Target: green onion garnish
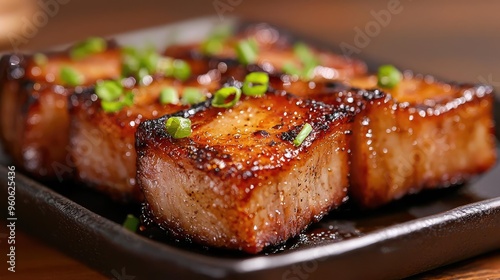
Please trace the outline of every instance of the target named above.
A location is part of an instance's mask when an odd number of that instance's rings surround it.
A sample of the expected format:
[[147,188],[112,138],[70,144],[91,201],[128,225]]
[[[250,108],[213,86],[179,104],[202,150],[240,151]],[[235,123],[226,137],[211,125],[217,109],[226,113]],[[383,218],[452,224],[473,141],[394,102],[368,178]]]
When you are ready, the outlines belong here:
[[314,78],[315,74],[315,70],[317,65],[312,65],[306,65],[303,69],[301,74],[301,78],[304,80],[310,80]]
[[60,78],[65,85],[72,86],[77,86],[83,83],[84,81],[84,76],[76,70],[75,69],[68,66],[65,66],[61,68],[60,73]]
[[142,70],[142,76],[147,75],[155,73],[158,69],[158,66],[160,62],[160,57],[154,48],[150,48],[141,51],[137,49],[130,47],[124,47],[122,50],[122,71],[124,76],[135,75],[140,79],[139,74]]
[[135,95],[130,91],[129,91],[127,92],[126,92],[124,96],[123,101],[122,101],[125,106],[132,106],[134,103],[134,99]]
[[392,88],[396,86],[402,79],[402,75],[400,71],[392,65],[383,65],[379,67],[377,77],[378,75],[378,86],[386,88]]
[[184,81],[191,76],[191,67],[186,61],[179,59],[173,59],[169,57],[163,57],[158,54],[154,48],[150,48],[144,51],[140,51],[134,48],[127,47],[122,49],[122,74],[125,76],[135,76],[139,81],[143,81],[143,77],[157,73],[161,73],[166,77],[173,77],[179,80]]
[[201,45],[201,49],[204,54],[207,55],[215,55],[219,53],[223,50],[223,40],[222,40],[218,38],[209,38]]
[[253,37],[250,38],[246,40],[248,41],[248,42],[253,51],[257,54],[259,50],[258,48],[258,44],[257,40]]
[[159,73],[163,74],[167,77],[172,76],[173,74],[173,59],[169,57],[159,57],[157,65],[156,72]]
[[143,68],[147,69],[148,73],[152,74],[153,72],[154,74],[157,69],[157,67],[160,56],[159,55],[154,48],[148,48],[142,55],[140,58],[140,62],[141,68]]
[[160,100],[161,104],[178,104],[179,102],[179,95],[177,91],[174,87],[166,87],[162,89],[160,93]]
[[125,92],[120,82],[112,80],[108,80],[106,81],[102,81],[97,83],[95,87],[95,91],[97,96],[101,99],[101,106],[104,111],[108,113],[116,112],[121,110],[124,106],[130,106],[134,104],[134,94],[130,91]]
[[127,76],[136,74],[139,70],[140,66],[140,62],[139,53],[137,49],[129,47],[125,47],[121,49],[122,55],[122,72],[124,76]]
[[107,46],[107,42],[103,38],[95,37],[91,37],[86,40],[79,43],[72,47],[70,51],[70,57],[73,59],[82,59],[90,55],[102,52],[106,50]]
[[181,103],[185,105],[191,105],[199,103],[204,101],[206,98],[205,96],[200,89],[193,87],[185,87],[182,93]]
[[[239,100],[241,96],[241,91],[239,88],[231,86],[232,87],[226,87],[219,89],[216,93],[215,91],[214,97],[212,100],[211,104],[213,107],[222,108],[230,108],[234,106]],[[227,102],[226,101],[230,96],[234,96],[234,97],[231,101]]]
[[300,76],[301,79],[305,80],[309,80],[313,78],[315,73],[314,72],[315,68],[319,65],[319,61],[314,52],[305,44],[301,42],[297,42],[293,48],[295,56],[300,60],[301,67],[297,67],[294,63],[290,61],[285,63],[282,68],[282,71],[287,74]]
[[316,66],[318,63],[318,61],[314,53],[305,43],[299,42],[294,45],[294,53],[298,58],[304,66],[312,66],[312,65]]
[[183,60],[177,59],[173,61],[173,76],[177,79],[183,81],[190,77],[191,73],[191,69],[189,64],[185,61]]
[[244,94],[250,96],[261,96],[265,94],[268,88],[269,82],[269,76],[267,73],[263,72],[253,72],[247,75],[246,74],[245,80],[242,87],[243,91]]
[[257,61],[257,55],[258,51],[256,42],[255,41],[249,40],[242,40],[237,43],[236,48],[236,52],[238,59],[239,62],[246,65],[254,63]]
[[298,147],[299,146],[300,146],[305,139],[310,134],[312,130],[312,126],[308,123],[306,123],[293,141],[293,144]]
[[124,102],[120,101],[109,101],[101,100],[101,106],[104,112],[105,111],[107,113],[111,113],[119,111],[125,106]]
[[133,232],[136,232],[139,225],[139,219],[134,216],[135,215],[129,214],[128,214],[123,224],[123,227]]
[[139,84],[144,85],[148,85],[144,82],[148,80],[143,79],[151,74],[150,73],[147,68],[140,68],[138,71],[136,76],[139,82]]
[[220,26],[216,26],[209,36],[201,45],[201,51],[206,55],[215,55],[219,53],[223,50],[224,43],[231,35],[233,33],[232,26],[226,25],[222,25]]
[[130,106],[134,104],[134,94],[131,92],[127,92],[126,94],[119,99],[115,101],[109,101],[101,100],[101,106],[103,110],[107,113],[112,113],[117,112],[121,110],[126,106]]
[[288,61],[290,62],[287,62],[283,65],[282,70],[285,73],[291,75],[295,75],[299,76],[301,74],[301,70],[292,62]]
[[169,134],[174,138],[176,139],[183,138],[190,136],[192,131],[191,128],[191,120],[187,118],[177,117],[170,117],[166,122],[166,129]]
[[48,62],[48,58],[45,54],[41,53],[35,53],[33,56],[33,60],[36,65],[39,66],[45,66]]
[[121,84],[117,81],[112,80],[108,80],[106,81],[102,81],[97,83],[95,89],[95,91],[97,95],[101,100],[111,102],[111,101],[115,101],[120,97],[123,95],[123,88]]

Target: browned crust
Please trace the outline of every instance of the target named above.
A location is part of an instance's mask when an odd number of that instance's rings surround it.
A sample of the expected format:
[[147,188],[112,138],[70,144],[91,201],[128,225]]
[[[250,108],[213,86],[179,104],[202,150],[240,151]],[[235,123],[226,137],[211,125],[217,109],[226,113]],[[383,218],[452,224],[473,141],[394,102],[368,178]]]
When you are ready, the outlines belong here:
[[[136,145],[139,154],[146,149],[153,149],[163,153],[167,153],[174,161],[183,158],[189,158],[198,169],[228,180],[244,178],[250,180],[256,179],[260,180],[261,175],[273,176],[273,172],[287,167],[292,159],[303,150],[320,141],[329,132],[335,129],[340,123],[348,121],[354,115],[347,109],[343,109],[312,100],[302,100],[280,91],[266,95],[261,100],[245,96],[241,102],[250,103],[261,103],[257,107],[262,107],[264,112],[268,104],[266,100],[271,100],[275,105],[279,102],[274,99],[279,99],[282,103],[278,104],[281,108],[272,107],[279,112],[285,108],[292,114],[282,117],[281,121],[265,120],[259,124],[270,129],[271,137],[263,139],[267,145],[258,149],[258,153],[251,150],[244,152],[238,152],[238,144],[247,146],[246,141],[252,141],[256,140],[238,138],[232,141],[230,139],[218,140],[218,144],[209,144],[211,139],[204,139],[202,135],[196,135],[192,137],[183,139],[174,139],[170,137],[164,128],[165,121],[171,116],[167,115],[155,120],[147,121],[140,125],[136,137]],[[194,109],[180,112],[174,115],[190,116],[193,131],[208,121],[212,120],[225,109],[209,107],[207,103],[203,104]],[[300,130],[303,123],[309,123],[313,126],[314,131],[304,144],[296,149],[291,143]],[[266,161],[266,165],[258,166],[258,170],[248,173],[248,168],[241,169],[236,166],[241,162],[254,162],[258,157],[260,161]],[[293,119],[293,111],[306,116],[298,121]],[[224,162],[226,167],[222,169],[217,168],[219,162]],[[287,153],[291,153],[289,157],[283,157],[283,161],[270,158],[280,158]],[[236,160],[229,154],[238,154],[242,157]],[[251,138],[261,138],[262,136],[255,135]]]
[[70,108],[71,120],[70,140],[71,138],[70,152],[75,165],[76,177],[90,186],[103,192],[120,201],[142,201],[142,194],[136,185],[135,180],[136,167],[135,134],[137,128],[142,121],[189,108],[189,105],[173,104],[160,104],[159,97],[161,89],[167,86],[176,87],[181,94],[183,87],[198,87],[207,94],[220,86],[217,80],[202,87],[194,77],[188,81],[184,82],[169,78],[155,77],[154,81],[149,86],[136,86],[126,89],[134,93],[134,105],[122,108],[119,112],[108,113],[102,110],[100,100],[96,95],[93,88],[72,95]]
[[[212,191],[209,182],[196,182],[196,186],[184,186],[187,190],[189,199],[183,203],[189,204],[193,203],[205,208],[210,215],[216,217],[218,223],[223,225],[225,233],[210,235],[192,231],[189,225],[181,223],[177,218],[165,219],[158,213],[156,198],[151,196],[150,190],[145,191],[146,201],[145,206],[150,218],[164,229],[181,239],[186,239],[210,246],[240,250],[253,254],[258,253],[268,246],[278,244],[298,234],[311,224],[318,221],[332,209],[344,203],[347,192],[348,155],[346,145],[348,145],[347,134],[338,133],[328,138],[328,142],[333,142],[344,149],[336,151],[335,155],[342,164],[340,170],[333,171],[344,177],[338,185],[329,185],[327,196],[323,197],[314,197],[317,202],[304,207],[293,207],[292,204],[301,204],[304,194],[314,193],[314,188],[310,182],[316,181],[315,176],[322,176],[316,169],[316,161],[304,164],[309,166],[305,176],[310,178],[287,189],[278,188],[281,176],[269,175],[273,172],[261,172],[260,177],[265,185],[258,184],[246,195],[240,192],[245,185],[247,190],[253,185],[250,180],[243,179],[239,184],[240,190],[235,192],[231,187],[231,181],[209,175],[216,182],[216,186],[229,194],[222,196]],[[138,164],[146,165],[155,164],[156,160],[163,161],[170,160],[148,148],[138,160]],[[177,172],[186,177],[199,177],[195,174],[206,173],[196,169],[195,165],[183,164]],[[307,148],[303,153],[303,157],[307,159],[309,155],[316,154],[325,155],[323,145],[332,146],[326,143]],[[157,178],[144,169],[139,169],[138,178]],[[295,168],[281,168],[282,173],[290,172],[294,177],[302,174],[293,174]],[[349,130],[349,124],[345,123],[338,126],[339,130]],[[278,205],[280,200],[285,209],[278,210],[272,205]],[[289,163],[293,167],[302,160],[295,159]],[[265,215],[264,221],[257,222],[257,215]],[[211,203],[218,200],[218,207],[213,207]],[[264,198],[270,204],[263,203]]]
[[[24,169],[33,176],[38,178],[63,180],[72,176],[72,163],[68,156],[69,144],[68,132],[69,128],[69,115],[67,111],[68,103],[67,99],[74,89],[59,85],[59,70],[61,66],[68,65],[79,70],[85,77],[84,86],[93,83],[97,79],[119,77],[121,69],[119,56],[119,52],[111,42],[107,51],[81,60],[75,61],[70,60],[67,51],[47,54],[49,62],[43,66],[36,65],[32,55],[22,55],[16,54],[3,56],[1,62],[1,84],[0,101],[2,120],[0,124],[0,135],[6,151],[12,158],[15,164]],[[104,66],[98,63],[106,60]]]
[[[136,148],[138,155],[138,182],[146,195],[146,201],[155,221],[182,238],[190,238],[204,244],[220,247],[239,249],[252,253],[258,252],[267,245],[279,243],[298,233],[310,223],[318,219],[333,207],[338,206],[345,196],[348,170],[348,140],[350,132],[350,121],[358,109],[339,105],[336,98],[325,98],[324,102],[298,98],[281,91],[276,91],[259,98],[243,97],[240,105],[230,110],[247,112],[248,108],[254,108],[255,112],[263,112],[267,117],[261,119],[258,113],[253,115],[258,125],[251,128],[253,132],[248,132],[234,139],[234,131],[229,127],[224,126],[218,129],[228,133],[212,137],[206,135],[209,130],[206,126],[217,122],[217,118],[229,112],[221,109],[210,107],[208,102],[191,109],[179,112],[173,115],[189,117],[192,123],[193,133],[189,138],[174,139],[165,132],[165,122],[171,115],[141,123],[136,134]],[[266,218],[264,227],[258,223],[259,231],[255,232],[252,227],[256,223],[252,208],[262,202],[262,197],[278,199],[280,195],[289,196],[290,201],[308,191],[299,187],[294,191],[281,192],[267,190],[267,184],[274,185],[284,175],[295,171],[299,162],[307,167],[307,172],[312,179],[322,175],[315,169],[317,162],[305,162],[320,151],[325,154],[325,145],[342,147],[333,152],[339,161],[345,160],[337,172],[345,174],[344,182],[331,187],[327,205],[319,201],[311,205],[307,211],[283,216],[287,222]],[[200,206],[215,215],[221,215],[217,222],[225,224],[224,229],[233,232],[235,240],[231,242],[222,236],[218,239],[190,229],[176,218],[165,219],[157,211],[164,206],[157,205],[161,199],[151,196],[155,189],[144,189],[145,180],[154,181],[158,180],[154,166],[159,166],[165,162],[178,163],[174,165],[183,178],[199,177],[209,181],[185,186],[189,198],[186,204],[198,204],[200,200],[207,201],[219,201],[223,199],[221,212],[209,206]],[[312,124],[314,131],[299,148],[291,143],[304,123]],[[219,191],[228,195],[220,196],[209,189],[210,185],[216,186]],[[308,184],[307,177],[303,180],[304,187]],[[345,91],[353,95],[357,95],[357,91],[353,92]],[[200,193],[200,189],[208,189]],[[162,185],[157,187],[168,188]]]
[[[418,192],[423,189],[445,187],[461,183],[491,168],[496,162],[494,127],[492,116],[493,95],[491,86],[446,84],[452,89],[439,98],[419,100],[412,98],[412,102],[397,102],[392,99],[370,104],[356,116],[353,126],[351,165],[351,184],[350,189],[351,197],[363,207],[375,207],[400,198],[405,195]],[[469,159],[466,165],[457,163],[465,158]],[[399,100],[405,100],[405,96],[397,93]],[[481,135],[481,139],[476,138],[476,132]],[[400,162],[395,167],[392,162]],[[438,147],[438,142],[444,144]],[[439,86],[445,84],[437,82]]]

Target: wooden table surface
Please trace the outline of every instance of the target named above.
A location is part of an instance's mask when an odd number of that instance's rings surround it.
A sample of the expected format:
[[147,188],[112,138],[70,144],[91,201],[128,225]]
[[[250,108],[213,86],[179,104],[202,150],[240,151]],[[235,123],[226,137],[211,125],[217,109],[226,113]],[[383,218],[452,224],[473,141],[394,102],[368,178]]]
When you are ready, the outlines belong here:
[[[107,1],[49,0],[53,5],[45,22],[30,16],[19,15],[6,17],[21,4],[33,3],[34,9],[24,9],[28,12],[36,11],[36,4],[41,9],[43,1],[24,0],[20,1],[6,0],[0,3],[0,50],[7,50],[13,47],[24,49],[41,49],[95,35],[106,35],[207,15],[219,16],[222,21],[231,15],[278,24],[333,44],[346,43],[356,47],[361,55],[387,62],[410,67],[419,72],[431,73],[450,80],[491,83],[494,87],[500,88],[500,23],[498,16],[500,1],[422,1],[400,0],[397,13],[392,13],[377,29],[373,29],[363,44],[356,41],[359,32],[377,20],[375,14],[380,14],[397,0],[357,1],[300,0],[276,1],[223,0],[203,1],[157,1],[149,0],[132,2],[115,0]],[[5,270],[0,271],[0,279],[108,279],[106,277],[44,243],[28,233],[17,229],[18,268],[16,273],[5,276]],[[500,279],[500,250],[419,275],[415,279]],[[20,24],[22,30],[2,33],[8,24]],[[34,30],[26,30],[26,22],[36,23]],[[0,247],[5,248],[5,241],[0,234]],[[5,253],[0,261],[4,263]]]

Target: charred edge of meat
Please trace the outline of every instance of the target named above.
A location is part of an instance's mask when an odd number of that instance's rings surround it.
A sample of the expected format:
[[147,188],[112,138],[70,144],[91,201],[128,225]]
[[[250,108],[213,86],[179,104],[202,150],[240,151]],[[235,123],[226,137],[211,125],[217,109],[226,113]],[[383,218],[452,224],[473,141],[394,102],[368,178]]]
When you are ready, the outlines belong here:
[[[150,120],[142,121],[138,128],[138,132],[140,130],[145,131],[146,135],[150,135],[151,136],[156,135],[159,131],[162,137],[168,137],[164,129],[165,123],[168,118],[173,117],[179,117],[188,118],[194,115],[199,112],[207,110],[211,107],[211,99],[208,99],[203,102],[194,105],[188,109],[182,110],[173,114],[165,115],[159,118]],[[142,146],[144,141],[136,141],[136,149]]]
[[[314,114],[310,116],[310,122],[315,132],[311,134],[311,140],[308,140],[309,144],[324,136],[324,132],[330,129],[331,125],[338,122],[350,122],[354,117],[356,111],[347,106],[340,106],[328,104],[314,100],[307,100],[299,99],[290,94],[268,92],[267,96],[280,96],[290,100],[297,100],[301,107],[306,108],[310,112],[318,112],[318,116]],[[210,108],[210,102],[206,101],[190,109],[185,110],[153,120],[146,121],[140,124],[136,134],[136,149],[139,158],[146,154],[147,146],[152,142],[159,143],[172,140],[164,128],[165,122],[169,117],[176,116],[181,116],[187,118]],[[240,176],[245,177],[245,174],[239,174],[241,171],[229,166],[223,171],[215,169],[206,169],[207,163],[215,159],[226,160],[231,160],[230,156],[215,148],[198,144],[191,139],[187,139],[188,143],[184,150],[198,169],[216,173],[218,176],[227,177]],[[278,136],[283,141],[292,141],[296,136],[302,127],[300,126]],[[305,144],[296,149],[300,150],[306,149],[309,145]],[[325,112],[324,115],[319,112]],[[217,113],[215,109],[213,113]]]

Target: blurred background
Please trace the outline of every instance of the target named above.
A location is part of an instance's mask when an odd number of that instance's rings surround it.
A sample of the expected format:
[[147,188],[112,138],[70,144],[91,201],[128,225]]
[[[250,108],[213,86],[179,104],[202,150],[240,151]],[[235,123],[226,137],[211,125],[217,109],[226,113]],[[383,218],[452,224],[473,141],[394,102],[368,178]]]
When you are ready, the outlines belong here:
[[356,50],[355,54],[412,69],[418,72],[429,73],[450,80],[474,82],[486,82],[500,88],[500,22],[497,18],[500,10],[500,1],[488,0],[479,1],[383,0],[334,1],[330,0],[283,0],[275,1],[253,0],[212,0],[164,1],[144,0],[140,1],[54,0],[0,0],[0,51],[45,49],[51,46],[81,39],[91,35],[103,36],[202,16],[213,15],[220,18],[237,17],[274,23],[340,47]]

